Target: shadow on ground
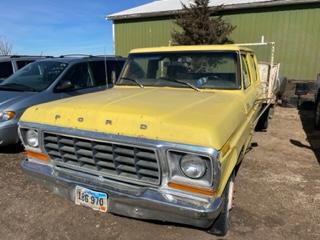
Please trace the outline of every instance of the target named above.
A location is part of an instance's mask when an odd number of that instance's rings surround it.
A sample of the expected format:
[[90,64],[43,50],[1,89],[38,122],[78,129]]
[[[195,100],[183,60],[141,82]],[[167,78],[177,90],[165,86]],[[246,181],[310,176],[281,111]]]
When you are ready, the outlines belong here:
[[320,131],[316,131],[314,125],[314,103],[312,102],[305,102],[300,106],[299,110],[299,114],[303,127],[304,130],[307,136],[307,141],[309,142],[310,146],[304,144],[299,141],[291,139],[290,138],[290,142],[294,145],[299,147],[304,148],[312,149],[316,157],[319,164],[320,164]]
[[23,152],[24,148],[21,144],[14,144],[16,145],[12,145],[1,147],[0,148],[0,155],[1,153],[6,154],[15,154]]

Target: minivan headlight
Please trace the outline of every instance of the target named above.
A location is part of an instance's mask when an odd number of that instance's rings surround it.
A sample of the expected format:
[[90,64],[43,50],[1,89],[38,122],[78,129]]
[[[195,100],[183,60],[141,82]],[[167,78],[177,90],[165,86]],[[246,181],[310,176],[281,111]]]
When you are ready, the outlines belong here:
[[39,147],[39,135],[37,130],[31,129],[29,130],[27,130],[26,133],[25,138],[26,142],[30,147],[35,148]]
[[14,118],[16,114],[14,113],[16,112],[11,111],[8,111],[4,112],[0,112],[0,122],[4,122],[10,120]]

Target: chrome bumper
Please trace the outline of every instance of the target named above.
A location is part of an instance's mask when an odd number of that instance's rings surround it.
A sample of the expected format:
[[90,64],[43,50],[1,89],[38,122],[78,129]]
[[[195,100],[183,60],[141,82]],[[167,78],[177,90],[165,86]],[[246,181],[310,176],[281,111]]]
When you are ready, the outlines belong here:
[[74,202],[75,197],[74,192],[77,185],[108,194],[108,212],[139,219],[156,220],[184,224],[202,228],[208,228],[220,212],[223,199],[219,198],[215,198],[210,200],[204,200],[188,197],[188,195],[183,196],[174,194],[174,192],[147,187],[141,187],[128,185],[113,181],[100,180],[96,178],[79,174],[70,173],[63,171],[55,170],[52,166],[35,163],[26,159],[21,162],[22,170],[26,173],[40,184],[44,184],[49,190],[61,196]]

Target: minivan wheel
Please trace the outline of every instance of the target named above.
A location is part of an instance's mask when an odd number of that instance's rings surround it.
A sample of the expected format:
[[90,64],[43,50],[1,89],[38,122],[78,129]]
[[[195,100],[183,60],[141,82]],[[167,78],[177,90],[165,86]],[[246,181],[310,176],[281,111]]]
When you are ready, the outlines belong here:
[[214,220],[213,224],[208,231],[210,233],[219,236],[225,236],[227,233],[230,227],[230,212],[232,208],[232,204],[234,191],[234,186],[235,172],[233,172],[223,193],[224,200],[221,212],[219,216]]
[[315,115],[315,128],[318,130],[320,130],[320,101],[318,101],[316,102]]

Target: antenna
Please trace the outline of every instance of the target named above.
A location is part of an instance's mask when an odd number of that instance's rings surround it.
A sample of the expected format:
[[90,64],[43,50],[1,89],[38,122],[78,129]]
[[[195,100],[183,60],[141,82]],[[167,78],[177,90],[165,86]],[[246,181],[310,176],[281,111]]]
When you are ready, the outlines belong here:
[[106,49],[104,46],[104,62],[105,72],[106,84],[107,90],[109,87],[108,79],[107,68],[107,60]]

